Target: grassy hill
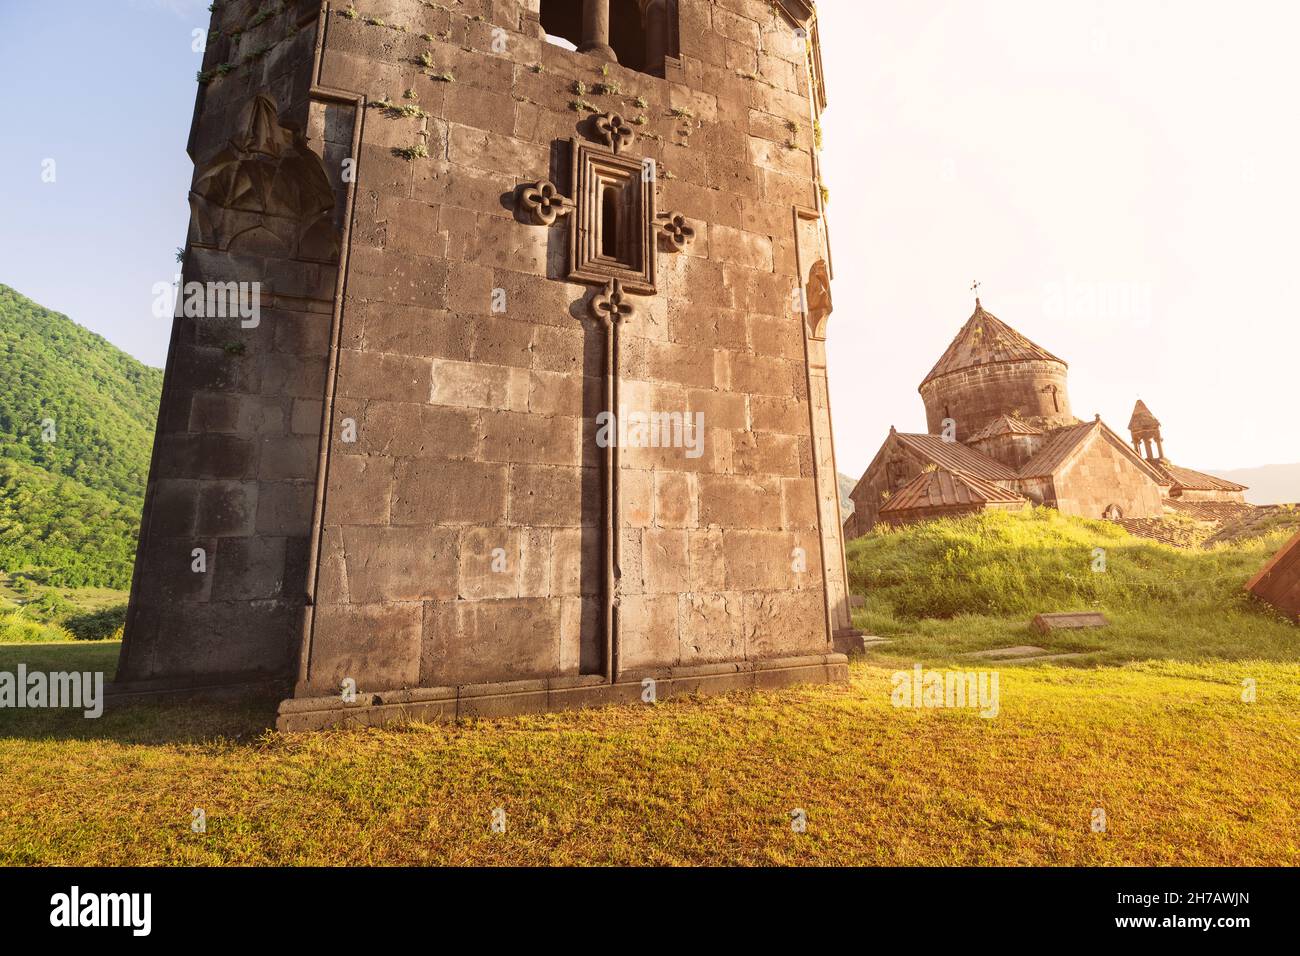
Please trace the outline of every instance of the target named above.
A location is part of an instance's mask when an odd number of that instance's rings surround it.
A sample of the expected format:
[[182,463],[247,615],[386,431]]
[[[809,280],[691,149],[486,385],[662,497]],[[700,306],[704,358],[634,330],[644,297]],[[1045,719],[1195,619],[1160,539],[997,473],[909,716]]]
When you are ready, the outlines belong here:
[[[1014,644],[1036,644],[1056,651],[1088,652],[1090,663],[1154,659],[1300,661],[1300,629],[1244,592],[1244,584],[1293,533],[1295,521],[1284,522],[1260,535],[1199,550],[1180,549],[1132,537],[1113,523],[1066,517],[1051,509],[1035,509],[1023,515],[994,513],[875,531],[847,544],[851,590],[865,597],[866,608],[858,612],[858,623],[873,634],[897,638],[890,651],[908,655],[945,656]],[[1028,625],[1037,612],[1100,610],[1112,620],[1111,627],[1043,638]],[[1105,571],[1093,571],[1096,549],[1104,551]]]
[[[116,618],[103,589],[122,591],[129,585],[163,372],[141,363],[66,317],[44,308],[0,284],[0,640],[48,639],[82,631],[77,622],[106,610]],[[92,627],[97,636],[105,627]]]

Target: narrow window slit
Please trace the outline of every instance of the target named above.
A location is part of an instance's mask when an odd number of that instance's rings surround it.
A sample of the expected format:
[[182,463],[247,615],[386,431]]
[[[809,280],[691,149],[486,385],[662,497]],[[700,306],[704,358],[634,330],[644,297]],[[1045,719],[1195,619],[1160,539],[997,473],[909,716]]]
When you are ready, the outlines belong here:
[[605,186],[602,192],[601,227],[601,251],[603,256],[613,259],[619,259],[620,247],[619,236],[620,222],[621,191],[615,186]]

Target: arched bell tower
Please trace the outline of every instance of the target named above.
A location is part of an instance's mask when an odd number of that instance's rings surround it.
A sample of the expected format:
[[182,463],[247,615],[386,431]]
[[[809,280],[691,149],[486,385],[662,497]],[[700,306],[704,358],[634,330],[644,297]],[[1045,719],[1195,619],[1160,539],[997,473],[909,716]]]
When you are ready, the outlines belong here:
[[1140,398],[1136,404],[1128,426],[1130,431],[1134,450],[1149,460],[1163,461],[1165,457],[1163,447],[1160,423]]

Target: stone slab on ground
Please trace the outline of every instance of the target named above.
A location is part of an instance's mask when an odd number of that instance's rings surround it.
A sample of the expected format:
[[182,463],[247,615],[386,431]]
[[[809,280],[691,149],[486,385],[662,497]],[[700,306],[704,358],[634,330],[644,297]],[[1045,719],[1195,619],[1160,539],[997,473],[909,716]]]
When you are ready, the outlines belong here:
[[963,654],[962,657],[989,659],[1020,658],[1038,655],[1045,655],[1049,653],[1046,648],[1029,645],[1016,646],[991,649]]
[[1033,627],[1040,633],[1046,634],[1056,630],[1068,630],[1097,628],[1109,626],[1109,622],[1104,615],[1099,612],[1068,612],[1062,613],[1039,614],[1032,620]]
[[998,664],[1021,664],[1055,662],[1082,658],[1088,655],[1084,653],[1061,653],[1012,658],[999,659]]

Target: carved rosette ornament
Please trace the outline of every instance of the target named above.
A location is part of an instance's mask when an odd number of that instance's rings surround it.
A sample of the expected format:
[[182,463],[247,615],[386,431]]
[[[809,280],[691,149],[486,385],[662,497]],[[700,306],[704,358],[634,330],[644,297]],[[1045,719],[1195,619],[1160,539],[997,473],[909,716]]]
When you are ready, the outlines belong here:
[[573,208],[573,202],[560,193],[559,189],[549,179],[544,179],[523,188],[520,195],[520,208],[533,224],[550,226],[561,216],[568,214]]
[[591,316],[603,324],[621,323],[633,315],[635,310],[632,300],[625,294],[621,280],[614,279],[607,283],[602,291],[593,296],[589,307]]
[[630,147],[635,139],[635,132],[620,114],[611,112],[603,115],[595,119],[594,123],[596,131],[608,147],[617,155],[621,153],[623,149]]
[[671,252],[682,253],[694,239],[696,232],[683,214],[673,212],[660,214],[661,223],[660,236]]

